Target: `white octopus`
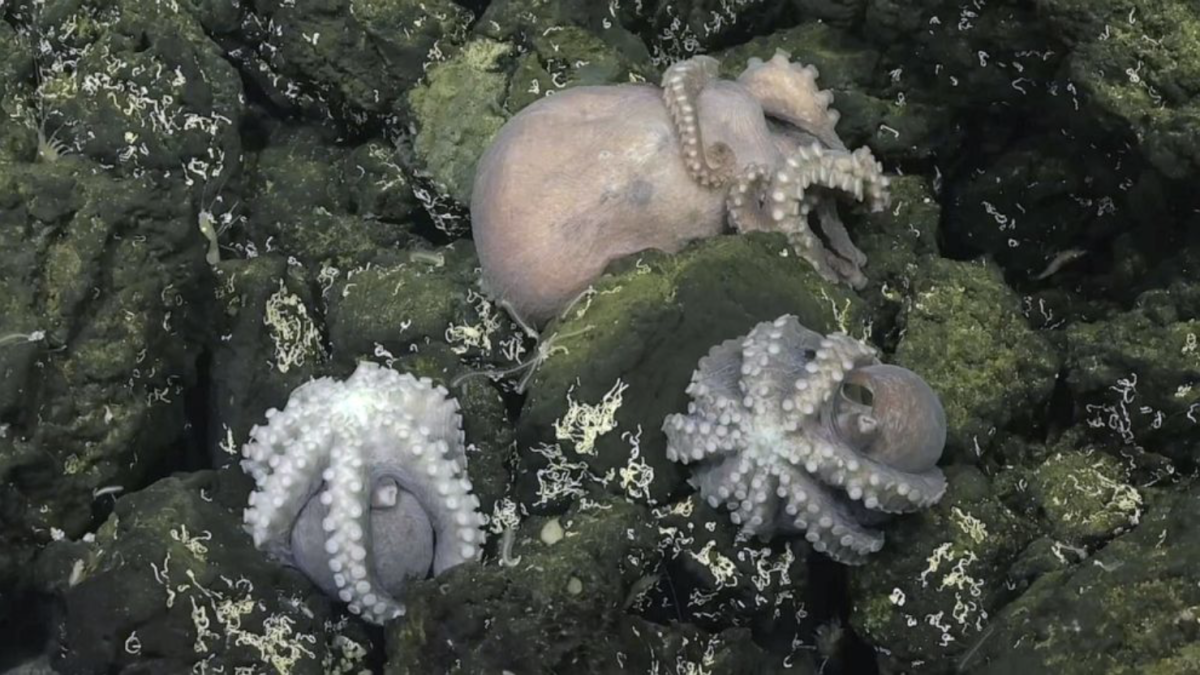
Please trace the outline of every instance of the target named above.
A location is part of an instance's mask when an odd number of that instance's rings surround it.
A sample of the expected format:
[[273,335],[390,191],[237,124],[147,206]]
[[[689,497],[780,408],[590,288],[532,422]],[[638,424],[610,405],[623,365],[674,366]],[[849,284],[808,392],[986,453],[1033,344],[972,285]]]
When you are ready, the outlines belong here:
[[464,439],[458,405],[444,387],[364,361],[346,381],[318,378],[295,389],[284,410],[267,410],[267,425],[255,427],[243,451],[242,466],[258,483],[243,517],[255,544],[280,561],[300,568],[327,593],[348,603],[350,611],[378,624],[405,614],[399,598],[407,579],[427,577],[479,556],[484,539],[479,503],[466,472]]
[[910,512],[934,505],[947,488],[943,473],[936,467],[946,439],[946,416],[937,395],[915,372],[879,362],[871,348],[841,333],[825,337],[800,325],[795,317],[787,315],[758,325],[748,335],[719,344],[701,359],[687,391],[693,399],[686,414],[672,414],[664,422],[670,460],[694,465],[693,480],[701,494],[714,509],[724,504],[745,533],[762,536],[802,532],[813,548],[844,564],[862,564],[866,555],[883,547],[883,534],[867,526],[882,521],[878,515]]

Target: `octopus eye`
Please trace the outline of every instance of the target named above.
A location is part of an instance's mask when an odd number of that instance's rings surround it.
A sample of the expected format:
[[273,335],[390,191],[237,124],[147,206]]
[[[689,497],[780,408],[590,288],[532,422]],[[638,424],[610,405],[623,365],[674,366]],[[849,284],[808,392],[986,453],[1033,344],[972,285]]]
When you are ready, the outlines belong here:
[[873,403],[873,392],[864,385],[852,382],[848,382],[842,386],[840,392],[843,399],[851,403],[866,407],[872,407]]
[[870,381],[857,371],[851,371],[838,389],[833,409],[834,413],[834,423],[842,439],[852,447],[864,452],[874,444],[883,430],[883,419],[873,407],[879,400],[872,388]]

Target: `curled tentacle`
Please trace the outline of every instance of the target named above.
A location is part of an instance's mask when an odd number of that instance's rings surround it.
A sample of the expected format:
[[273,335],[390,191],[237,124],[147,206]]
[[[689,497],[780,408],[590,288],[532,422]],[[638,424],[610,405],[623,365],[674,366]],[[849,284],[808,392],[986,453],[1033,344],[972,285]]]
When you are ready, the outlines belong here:
[[729,224],[736,232],[760,231],[769,230],[772,224],[762,207],[762,197],[765,193],[764,189],[772,172],[768,167],[758,164],[752,164],[745,167],[735,177],[726,197],[726,211]]
[[736,166],[736,159],[728,145],[719,142],[707,147],[704,144],[697,113],[699,95],[707,83],[717,77],[718,62],[709,56],[697,56],[687,60],[678,62],[668,68],[662,78],[663,99],[683,150],[684,162],[691,177],[704,187],[719,187],[730,181]]
[[[866,258],[850,241],[829,199],[816,191],[822,189],[850,194],[858,201],[866,201],[872,210],[881,210],[888,202],[888,179],[882,175],[882,167],[865,147],[852,152],[825,149],[819,143],[802,147],[777,170],[772,172],[762,165],[748,165],[737,175],[727,194],[727,211],[730,224],[737,231],[778,231],[784,233],[795,251],[829,281],[848,283],[857,289],[866,283],[861,268]],[[833,249],[829,251],[808,225],[808,215],[816,210],[824,231]]]
[[[800,255],[810,262],[825,278],[846,283],[856,288],[862,287],[866,281],[860,268],[865,258],[849,241],[836,214],[830,214],[826,198],[817,194],[820,189],[850,194],[858,201],[865,201],[872,211],[882,210],[888,203],[888,178],[882,174],[882,168],[866,147],[850,152],[824,149],[819,143],[799,148],[796,154],[787,158],[772,183],[771,196],[780,204],[787,204],[787,199],[777,200],[781,192],[797,204],[791,209],[776,209],[771,212],[772,228],[784,232]],[[808,226],[808,214],[818,209],[822,225],[829,228],[825,233],[835,250],[828,251]]]
[[819,73],[815,66],[789,62],[790,55],[785,51],[778,49],[773,57],[765,62],[757,58],[749,59],[746,68],[737,80],[761,105],[766,115],[794,126],[821,140],[826,147],[837,149],[846,149],[836,132],[835,128],[840,116],[837,110],[831,107],[833,96],[832,91],[819,89],[817,82]]

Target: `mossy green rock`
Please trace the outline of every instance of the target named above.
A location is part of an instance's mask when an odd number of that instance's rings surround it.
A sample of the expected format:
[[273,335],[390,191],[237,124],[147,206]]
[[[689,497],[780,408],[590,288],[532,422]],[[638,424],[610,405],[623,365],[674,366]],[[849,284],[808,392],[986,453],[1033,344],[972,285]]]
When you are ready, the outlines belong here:
[[878,69],[879,55],[867,45],[858,42],[841,31],[820,23],[807,23],[753,39],[746,43],[722,51],[718,55],[721,61],[721,76],[733,80],[745,69],[748,58],[755,57],[765,60],[772,58],[778,49],[791,54],[791,60],[814,66],[821,72],[817,84],[822,88],[842,89],[873,80]]
[[939,395],[947,414],[949,452],[959,457],[975,458],[990,447],[993,435],[1015,422],[1035,419],[1049,400],[1059,367],[1059,358],[1048,340],[1030,329],[1019,310],[1019,299],[1005,284],[998,270],[991,264],[927,258],[902,317],[903,335],[895,353],[895,362],[921,375]]
[[961,672],[977,675],[1002,675],[1015,672],[1072,675],[1103,673],[1111,675],[1176,675],[1200,670],[1200,653],[1196,648],[1200,633],[1196,610],[1200,603],[1200,527],[1195,516],[1200,510],[1200,491],[1193,485],[1181,494],[1154,497],[1139,527],[1114,540],[1082,564],[1042,576],[1020,598],[1009,604],[980,638]]
[[351,271],[332,285],[327,294],[329,333],[335,356],[351,359],[376,353],[380,356],[399,356],[429,341],[447,343],[459,356],[498,360],[502,342],[512,337],[514,327],[500,309],[478,292],[478,261],[471,241],[460,241],[439,249],[378,256],[372,265]]
[[868,642],[891,653],[889,658],[906,669],[916,662],[947,664],[970,647],[987,627],[991,616],[1011,595],[1006,585],[1008,567],[1036,534],[1028,524],[1016,516],[993,493],[989,481],[973,467],[959,464],[946,467],[948,490],[939,503],[926,511],[898,518],[886,526],[886,544],[851,575],[853,610],[850,622]]
[[1049,533],[1059,541],[1076,546],[1100,543],[1137,525],[1143,511],[1143,497],[1129,482],[1128,470],[1113,457],[1095,452],[1068,451],[1054,454],[1035,470],[1029,484],[1031,494],[1044,518]]
[[[638,63],[649,61],[649,53],[643,41],[624,27],[620,21],[614,21],[612,9],[607,3],[583,2],[576,0],[491,0],[473,29],[476,34],[517,44],[533,44],[541,37],[551,36],[562,31],[586,33],[599,38],[621,58]],[[550,43],[561,49],[563,45],[557,40]],[[541,51],[541,47],[535,47],[535,51]],[[555,54],[544,54],[546,58]]]
[[925,258],[936,256],[938,252],[939,221],[941,210],[929,181],[921,175],[889,176],[891,201],[889,207],[879,212],[865,214],[849,226],[855,243],[867,256],[868,262],[864,271],[872,288],[877,288],[881,296],[893,302],[900,302],[913,288],[915,279],[921,277]]
[[[316,118],[333,116],[361,123],[364,113],[386,114],[394,101],[424,76],[426,67],[444,56],[463,41],[473,17],[469,11],[450,0],[293,0],[269,3],[256,8],[259,20],[274,25],[269,38],[272,48],[251,61],[254,67],[244,69],[279,106],[297,108]],[[249,27],[245,39],[251,44],[264,38]]]
[[388,675],[412,675],[453,671],[530,673],[575,671],[571,664],[589,663],[589,672],[606,672],[598,664],[617,671],[617,651],[610,642],[613,629],[623,616],[626,597],[635,582],[646,573],[656,555],[657,538],[646,508],[618,499],[610,499],[589,509],[578,507],[559,519],[564,536],[552,545],[541,540],[542,519],[527,519],[516,535],[510,550],[516,565],[465,563],[436,578],[412,584],[406,591],[407,616],[388,626]]
[[180,673],[207,668],[320,675],[338,667],[366,667],[361,658],[345,663],[339,657],[346,645],[333,643],[356,638],[359,649],[371,646],[362,635],[343,634],[332,620],[332,603],[298,571],[270,562],[253,544],[240,525],[240,513],[245,504],[249,479],[233,468],[232,472],[203,472],[163,479],[147,488],[118,500],[114,511],[91,543],[63,541],[52,545],[42,559],[43,571],[62,598],[62,617],[53,656],[57,673],[133,672]]
[[684,623],[658,624],[637,616],[634,609],[660,565],[659,529],[646,507],[609,496],[574,508],[558,518],[529,517],[504,536],[512,536],[497,562],[462,564],[433,579],[413,583],[406,592],[407,616],[386,626],[388,657],[386,675],[418,675],[447,672],[482,673],[579,673],[594,675],[622,672],[651,672],[662,663],[671,663],[681,672],[736,673],[812,675],[816,670],[804,659],[785,669],[781,656],[769,654],[754,643],[747,628],[726,628],[716,635]]
[[1143,156],[1166,176],[1179,179],[1196,169],[1200,161],[1200,38],[1200,8],[1188,0],[1149,0],[1135,3],[1123,0],[1037,0],[1039,18],[1051,26],[1072,45],[1067,61],[1070,78],[1102,113],[1098,120],[1113,119],[1120,130],[1135,133]]
[[1069,368],[1067,381],[1076,400],[1077,414],[1084,418],[1095,436],[1120,446],[1139,446],[1179,461],[1192,461],[1200,440],[1200,316],[1195,305],[1188,306],[1186,298],[1196,295],[1195,285],[1180,285],[1170,290],[1157,290],[1142,295],[1133,310],[1088,323],[1075,323],[1067,328]]
[[431,68],[425,81],[408,92],[408,100],[418,125],[414,146],[417,156],[434,181],[442,185],[448,194],[460,204],[470,204],[476,164],[494,136],[508,119],[509,114],[503,107],[509,84],[507,75],[500,68],[500,60],[512,55],[512,45],[487,39],[477,39],[466,44],[454,58]]
[[289,264],[279,255],[267,255],[244,260],[234,259],[221,261],[215,266],[217,310],[213,319],[218,337],[211,345],[211,392],[207,451],[215,466],[240,461],[240,444],[246,440],[252,426],[264,423],[264,412],[270,408],[284,408],[292,390],[314,377],[323,374],[328,358],[325,346],[325,333],[312,278],[304,267]]
[[645,81],[655,83],[659,77],[645,61],[631,59],[596,35],[576,26],[557,26],[553,31],[535,32],[529,37],[533,48],[519,58],[506,103],[507,110],[514,114],[540,98],[574,86],[603,86]]
[[200,182],[216,177],[238,162],[243,148],[238,126],[245,107],[240,76],[185,4],[118,0],[99,8],[81,3],[48,3],[41,20],[51,25],[34,30],[59,37],[44,40],[48,50],[39,56],[40,86],[32,96],[49,131],[68,153],[79,155],[103,165],[107,174],[140,177],[150,173],[160,180]]
[[[789,313],[797,316],[802,324],[822,334],[838,330],[862,336],[865,322],[856,295],[824,281],[789,248],[782,234],[754,234],[746,236],[723,236],[702,241],[673,256],[649,251],[622,260],[558,321],[544,331],[543,343],[555,348],[534,376],[517,432],[522,448],[560,446],[567,460],[586,463],[588,470],[612,489],[659,502],[680,488],[687,469],[665,460],[665,437],[660,428],[666,415],[686,410],[688,399],[684,391],[700,358],[722,341],[744,335],[755,325]],[[518,489],[525,504],[546,503],[538,471],[545,468],[547,457],[526,451]],[[611,409],[611,419],[602,421],[604,408]],[[637,469],[637,477],[621,473]]]
[[21,569],[3,569],[49,538],[52,527],[76,538],[94,526],[94,490],[116,484],[133,491],[180,457],[187,441],[184,391],[196,381],[196,363],[206,332],[205,256],[199,234],[178,203],[178,193],[154,187],[149,180],[123,179],[90,172],[82,160],[20,166],[0,176],[0,277],[0,377],[0,428],[0,498],[5,515],[0,520],[0,580]]
[[[272,135],[271,145],[254,157],[247,180],[249,209],[245,231],[257,254],[281,250],[313,269],[328,265],[344,268],[365,264],[380,250],[397,248],[411,241],[406,224],[381,219],[380,214],[402,219],[410,214],[411,203],[410,188],[406,178],[395,169],[384,147],[374,146],[367,157],[360,158],[335,145],[316,128],[300,127],[293,129],[281,129]],[[360,178],[367,176],[368,166],[372,172],[371,181],[393,185],[386,195],[364,191]],[[377,204],[385,208],[378,213],[370,209]],[[405,192],[405,197],[394,196],[396,192]]]

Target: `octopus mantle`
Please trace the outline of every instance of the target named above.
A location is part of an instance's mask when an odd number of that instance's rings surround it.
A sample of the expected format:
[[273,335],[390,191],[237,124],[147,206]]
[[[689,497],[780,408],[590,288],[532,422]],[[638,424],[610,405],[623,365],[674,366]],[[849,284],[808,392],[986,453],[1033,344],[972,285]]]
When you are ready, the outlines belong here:
[[[691,240],[717,235],[730,226],[737,231],[763,230],[783,232],[797,253],[827,278],[861,287],[866,256],[853,245],[838,217],[834,195],[848,196],[878,210],[886,206],[888,180],[868,149],[848,150],[835,132],[838,112],[830,107],[832,93],[816,87],[817,69],[792,63],[784,52],[765,62],[754,58],[735,82],[717,79],[717,61],[703,55],[672,65],[664,74],[661,87],[646,85],[589,86],[572,88],[534,102],[507,122],[478,164],[471,204],[471,220],[486,289],[520,316],[536,324],[552,318],[590,285],[613,260],[648,248],[675,253]],[[809,228],[809,215],[816,215],[828,247]]]

